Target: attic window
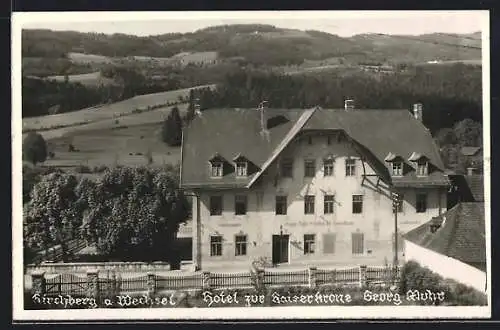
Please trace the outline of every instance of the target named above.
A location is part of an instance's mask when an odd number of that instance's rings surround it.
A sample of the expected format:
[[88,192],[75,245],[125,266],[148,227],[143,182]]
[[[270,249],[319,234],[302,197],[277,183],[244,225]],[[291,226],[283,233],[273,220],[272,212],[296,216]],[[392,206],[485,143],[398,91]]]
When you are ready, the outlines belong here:
[[222,177],[223,175],[223,163],[220,161],[212,161],[211,164],[211,176],[214,177]]
[[428,164],[427,160],[423,159],[417,161],[417,176],[427,176],[428,174]]
[[396,161],[392,162],[392,175],[395,176],[402,176],[403,174],[403,163],[400,161]]
[[247,175],[247,169],[248,167],[247,162],[243,161],[240,161],[236,162],[236,176],[239,177],[246,177]]

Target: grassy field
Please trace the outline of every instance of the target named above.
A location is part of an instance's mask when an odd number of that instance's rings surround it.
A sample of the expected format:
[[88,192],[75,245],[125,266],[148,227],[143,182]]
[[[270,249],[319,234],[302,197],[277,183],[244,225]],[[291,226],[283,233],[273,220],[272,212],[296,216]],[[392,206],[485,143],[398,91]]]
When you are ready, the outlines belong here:
[[[187,97],[191,88],[136,96],[132,98],[122,101],[107,105],[98,106],[81,110],[64,113],[60,114],[26,118],[23,118],[23,132],[34,130],[45,130],[53,128],[81,125],[85,123],[91,123],[133,114],[136,110],[146,111],[148,108],[162,106],[169,102],[175,102],[179,100],[179,96]],[[208,85],[206,86],[198,86],[193,88],[214,86]]]
[[[94,86],[109,85],[114,83],[113,79],[103,77],[99,71],[96,72],[84,74],[68,75],[68,81],[74,83],[80,83],[86,86]],[[54,80],[61,82],[65,82],[65,76],[61,75],[55,76],[48,76],[47,79]]]
[[[171,148],[160,140],[160,122],[147,124],[128,126],[121,126],[73,131],[48,141],[49,149],[55,153],[55,157],[46,161],[44,166],[53,166],[65,169],[70,169],[79,166],[87,166],[91,168],[101,165],[105,165],[109,167],[119,165],[133,166],[148,165],[146,154],[150,151],[153,161],[152,165],[175,164],[180,161],[180,147]],[[69,152],[67,146],[71,143],[79,151]]]
[[[93,168],[100,165],[113,166],[120,165],[135,166],[148,164],[148,152],[152,157],[152,165],[175,164],[180,161],[180,147],[172,148],[162,142],[160,136],[161,124],[170,112],[172,106],[163,106],[150,110],[146,108],[178,100],[178,96],[188,95],[188,89],[138,96],[131,99],[105,106],[82,110],[63,114],[23,119],[23,129],[48,127],[60,125],[70,125],[63,127],[38,131],[47,142],[49,150],[54,152],[55,156],[44,163],[45,166],[52,166],[67,169],[83,166]],[[177,104],[182,116],[187,111],[188,103]],[[71,143],[77,151],[68,151]],[[139,112],[133,110],[142,109],[145,111]]]
[[450,65],[460,63],[468,65],[474,65],[481,66],[482,64],[482,60],[480,59],[476,59],[478,60],[456,60],[442,61],[435,63],[422,63],[419,65]]
[[91,63],[100,64],[109,63],[113,63],[114,59],[106,56],[91,54],[78,53],[74,52],[69,52],[67,55],[70,60],[75,63]]
[[[172,107],[169,106],[163,107],[153,110],[140,113],[136,113],[121,117],[117,119],[114,118],[102,120],[86,124],[59,128],[42,131],[38,131],[44,138],[45,140],[49,140],[72,134],[81,134],[78,132],[101,130],[109,130],[118,129],[130,126],[145,125],[156,124],[162,122],[168,115]],[[186,112],[188,104],[177,105],[182,116]]]

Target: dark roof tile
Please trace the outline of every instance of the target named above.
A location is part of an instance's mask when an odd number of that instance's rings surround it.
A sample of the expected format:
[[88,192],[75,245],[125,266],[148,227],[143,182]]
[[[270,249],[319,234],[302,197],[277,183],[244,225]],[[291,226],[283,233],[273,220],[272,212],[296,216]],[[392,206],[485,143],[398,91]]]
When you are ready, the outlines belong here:
[[[312,130],[342,130],[365,151],[370,153],[369,158],[383,175],[387,176],[390,164],[385,161],[387,154],[391,152],[402,157],[406,160],[415,152],[428,157],[430,164],[430,176],[423,178],[417,178],[412,171],[402,178],[394,180],[396,184],[413,186],[448,185],[448,178],[443,174],[444,167],[436,146],[428,130],[406,110],[368,110],[316,109],[308,119],[312,109],[266,109],[267,118],[280,118],[279,124],[269,128],[269,134],[261,134],[260,112],[255,109],[211,109],[203,112],[201,116],[195,118],[183,132],[181,185],[185,187],[214,187],[215,182],[219,188],[244,187],[255,178],[262,166],[266,165],[281,144],[296,133]],[[247,180],[235,177],[234,173],[230,173],[221,178],[210,179],[207,160],[216,152],[226,159],[231,160],[239,153],[255,165],[254,172],[250,171]]]
[[484,269],[486,262],[485,224],[484,215],[485,212],[484,203],[471,202],[473,203],[459,203],[441,216],[441,226],[434,234],[430,230],[430,225],[436,223],[436,219],[432,219],[426,223],[412,230],[404,235],[406,239],[425,248],[450,257],[479,268]]

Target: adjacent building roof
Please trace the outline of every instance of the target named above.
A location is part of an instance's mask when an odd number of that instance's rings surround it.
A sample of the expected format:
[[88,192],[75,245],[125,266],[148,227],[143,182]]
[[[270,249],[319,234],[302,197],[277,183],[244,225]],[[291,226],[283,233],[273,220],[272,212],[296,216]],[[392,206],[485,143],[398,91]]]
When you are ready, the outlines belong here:
[[[197,116],[184,131],[183,136],[181,168],[181,186],[186,187],[226,188],[245,187],[254,182],[260,174],[293,139],[302,132],[323,130],[342,131],[364,151],[370,153],[369,158],[376,162],[381,175],[389,176],[389,164],[384,160],[389,153],[401,156],[406,161],[415,152],[429,159],[429,177],[416,177],[414,171],[410,171],[402,177],[394,179],[394,185],[413,186],[445,185],[449,183],[443,172],[444,167],[436,146],[430,133],[420,121],[415,119],[408,110],[354,110],[313,108],[315,109],[266,109],[266,118],[270,119],[278,116],[282,118],[277,125],[272,125],[265,134],[262,133],[260,112],[255,109],[212,109],[204,111],[202,116]],[[236,178],[235,173],[231,170],[221,178],[210,178],[206,163],[214,153],[219,153],[224,158],[230,160],[240,153],[255,165],[254,171],[250,171],[247,179]]]
[[478,154],[481,149],[481,147],[462,147],[461,150],[462,155],[467,156],[474,156]]
[[466,181],[471,193],[474,200],[474,201],[479,202],[484,202],[484,176],[482,175],[478,175],[472,174],[474,175],[469,175],[465,176]]
[[484,202],[484,176],[479,174],[474,174],[472,175],[449,175],[450,180],[454,188],[453,192],[456,196],[455,199],[459,202]]
[[[485,271],[486,265],[486,257],[484,209],[484,203],[472,202],[467,202],[458,204],[439,217],[435,217],[426,223],[412,230],[404,235],[405,239],[416,244],[433,251],[461,261]],[[431,224],[441,226],[433,233],[430,229]]]

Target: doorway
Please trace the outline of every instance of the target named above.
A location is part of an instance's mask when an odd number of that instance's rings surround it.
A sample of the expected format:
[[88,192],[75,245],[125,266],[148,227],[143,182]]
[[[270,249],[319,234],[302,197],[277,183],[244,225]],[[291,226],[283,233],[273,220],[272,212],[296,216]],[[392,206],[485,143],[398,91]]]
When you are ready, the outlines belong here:
[[272,256],[272,260],[273,264],[286,263],[288,263],[289,259],[289,235],[273,235],[272,246],[273,253]]

